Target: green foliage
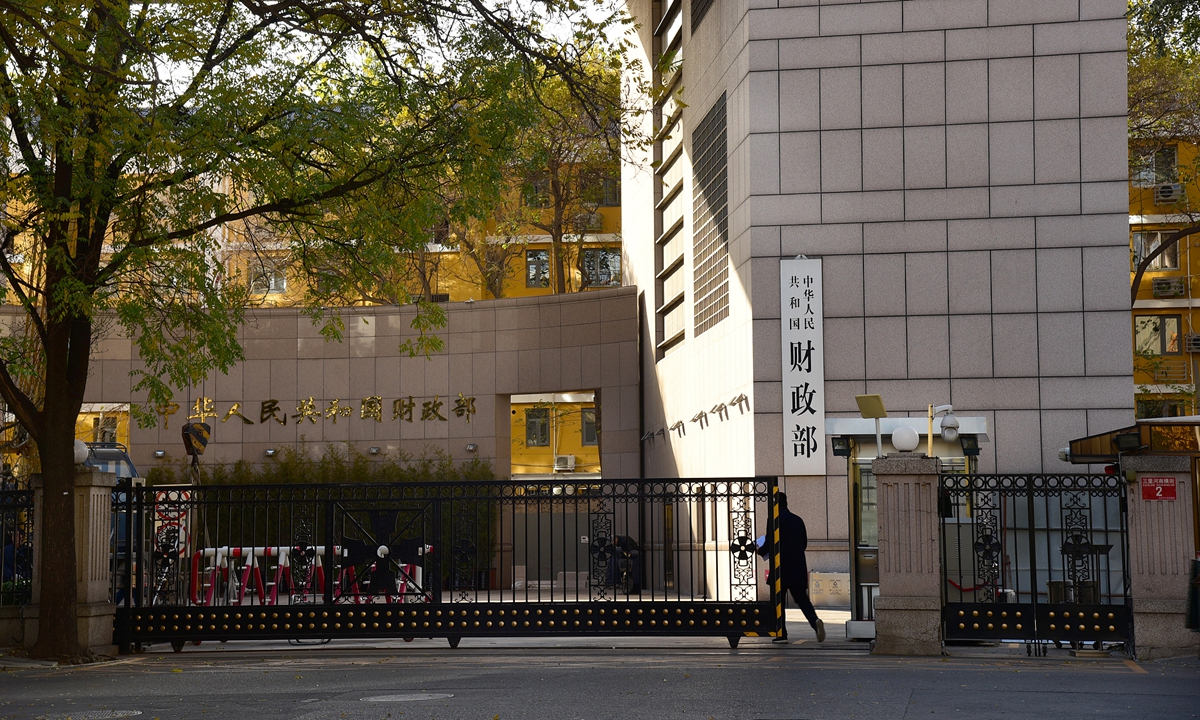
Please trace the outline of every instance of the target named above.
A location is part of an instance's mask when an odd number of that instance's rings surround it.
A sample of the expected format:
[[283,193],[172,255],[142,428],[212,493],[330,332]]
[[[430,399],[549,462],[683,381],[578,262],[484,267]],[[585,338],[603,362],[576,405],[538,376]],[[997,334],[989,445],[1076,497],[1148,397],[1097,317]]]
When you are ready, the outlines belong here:
[[[476,458],[457,464],[449,455],[434,447],[416,457],[403,453],[380,458],[364,454],[353,448],[343,450],[330,445],[319,458],[313,458],[305,445],[297,447],[283,447],[273,461],[256,464],[239,461],[233,464],[200,465],[200,484],[208,486],[267,484],[386,483],[421,482],[478,481],[495,480],[495,474],[490,462]],[[147,483],[151,485],[188,484],[193,476],[189,461],[181,460],[179,464],[154,467],[146,473]]]

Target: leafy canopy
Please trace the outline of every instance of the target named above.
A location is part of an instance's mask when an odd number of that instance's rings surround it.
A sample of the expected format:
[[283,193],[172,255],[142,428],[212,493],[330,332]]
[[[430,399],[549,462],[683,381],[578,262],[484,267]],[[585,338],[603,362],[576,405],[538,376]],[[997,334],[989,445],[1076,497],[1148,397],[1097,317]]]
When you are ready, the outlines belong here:
[[143,364],[138,384],[153,405],[242,357],[235,335],[247,298],[246,278],[235,276],[222,258],[236,238],[263,252],[286,248],[338,268],[342,279],[309,297],[316,317],[323,301],[394,257],[396,248],[419,243],[434,217],[472,212],[468,202],[447,209],[439,201],[447,181],[483,186],[497,179],[513,138],[535,115],[522,99],[550,80],[569,89],[587,114],[609,105],[583,57],[612,44],[609,38],[623,21],[619,15],[576,0],[469,0],[451,3],[422,0],[196,0],[165,2],[0,0],[0,201],[7,251],[0,256],[7,302],[23,306],[27,331],[0,339],[0,393],[36,439],[46,432],[44,412],[62,402],[72,416],[81,402],[94,321],[109,312],[135,339]]

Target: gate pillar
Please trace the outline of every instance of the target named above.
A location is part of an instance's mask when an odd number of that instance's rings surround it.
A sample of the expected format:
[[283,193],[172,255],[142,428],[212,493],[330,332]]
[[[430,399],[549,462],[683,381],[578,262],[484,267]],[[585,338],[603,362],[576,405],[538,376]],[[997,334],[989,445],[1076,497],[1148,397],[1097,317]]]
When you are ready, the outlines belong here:
[[[1189,456],[1127,456],[1121,460],[1122,469],[1136,473],[1136,481],[1128,491],[1128,527],[1131,592],[1134,622],[1134,641],[1137,657],[1143,660],[1195,654],[1200,646],[1200,635],[1185,630],[1185,615],[1190,579],[1190,561],[1197,556],[1193,528],[1194,487]],[[1174,492],[1157,490],[1165,484],[1154,479],[1174,479]]]
[[[113,635],[116,606],[110,600],[112,580],[111,573],[112,492],[116,484],[116,475],[88,467],[78,469],[75,478],[75,528],[78,632],[81,644],[103,654],[116,654]],[[32,604],[25,609],[24,647],[31,647],[37,638],[38,599],[40,595],[41,567],[40,529],[43,525],[43,488],[41,476],[33,476],[34,506],[32,582]]]
[[893,453],[874,461],[872,467],[877,482],[879,569],[879,596],[876,602],[876,638],[873,650],[875,654],[898,655],[938,655],[942,654],[941,581],[938,500],[940,460],[915,453]]

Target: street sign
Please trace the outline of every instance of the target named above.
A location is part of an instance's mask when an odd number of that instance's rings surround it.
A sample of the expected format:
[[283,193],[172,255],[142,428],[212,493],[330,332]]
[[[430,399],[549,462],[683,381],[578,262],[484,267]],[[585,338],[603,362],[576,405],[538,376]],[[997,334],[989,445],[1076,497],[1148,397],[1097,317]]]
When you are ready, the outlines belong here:
[[1170,476],[1157,477],[1153,476],[1142,476],[1140,480],[1142,499],[1147,501],[1156,500],[1166,500],[1175,501],[1177,497],[1176,477]]

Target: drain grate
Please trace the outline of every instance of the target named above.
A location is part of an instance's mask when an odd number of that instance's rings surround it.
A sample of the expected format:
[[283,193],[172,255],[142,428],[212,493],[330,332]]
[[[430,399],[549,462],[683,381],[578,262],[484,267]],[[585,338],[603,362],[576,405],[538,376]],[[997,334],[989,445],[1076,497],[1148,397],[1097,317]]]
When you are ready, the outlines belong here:
[[82,711],[39,716],[36,720],[103,720],[111,718],[119,718],[137,716],[142,714],[142,711],[132,710],[97,710],[95,711]]
[[375,696],[360,698],[365,702],[411,702],[436,700],[452,698],[453,694],[437,693],[408,693],[404,694],[396,694]]

